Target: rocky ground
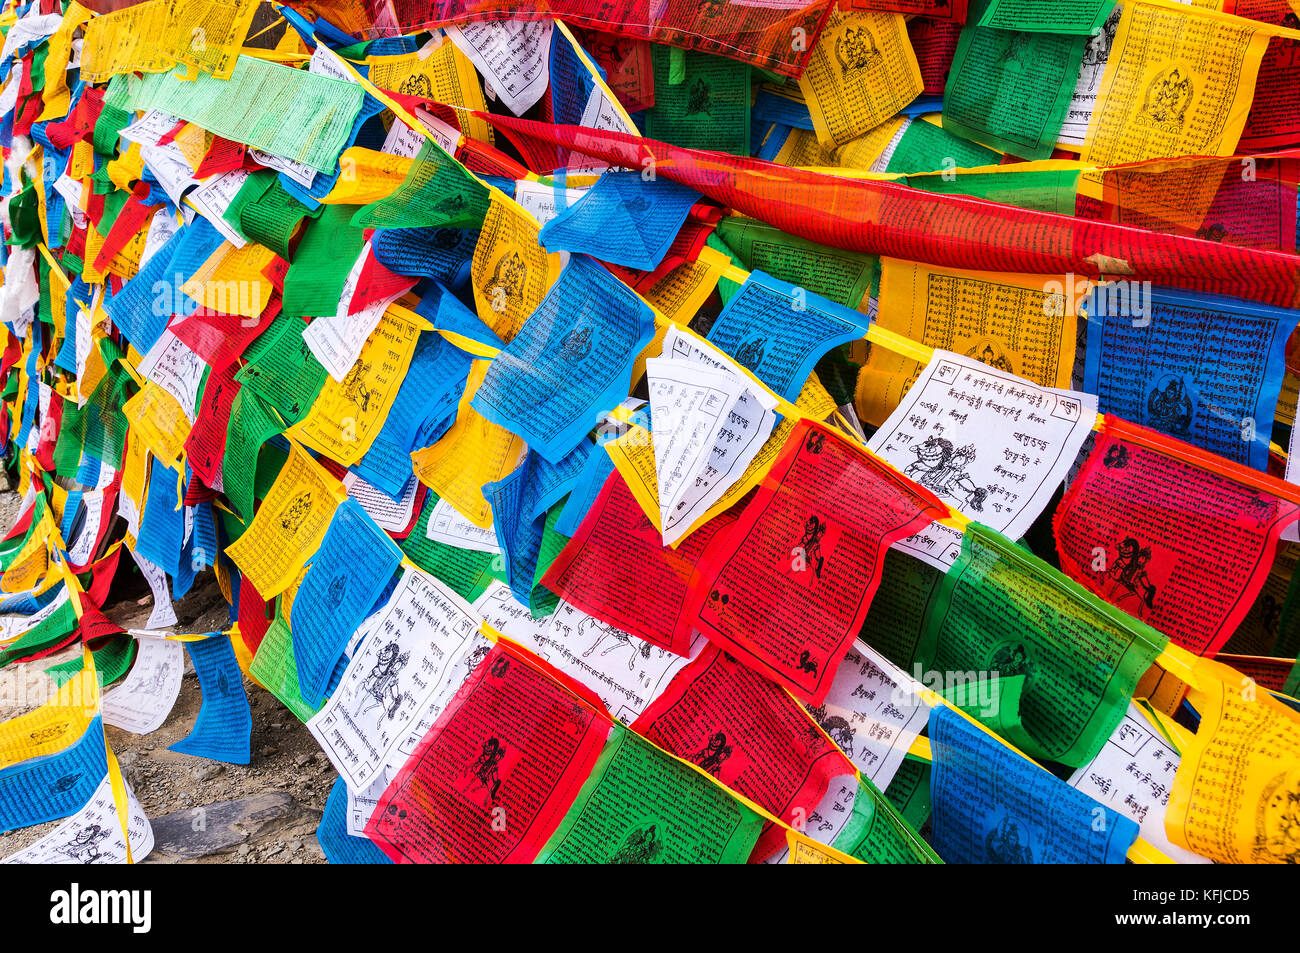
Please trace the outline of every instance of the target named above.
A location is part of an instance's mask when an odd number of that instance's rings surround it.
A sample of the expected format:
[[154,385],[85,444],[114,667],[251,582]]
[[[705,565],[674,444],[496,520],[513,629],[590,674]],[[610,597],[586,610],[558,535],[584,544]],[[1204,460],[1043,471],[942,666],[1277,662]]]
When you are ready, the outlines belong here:
[[[187,655],[185,676],[177,702],[164,726],[145,736],[107,727],[107,736],[125,777],[150,818],[157,844],[145,863],[325,863],[314,833],[337,773],[307,730],[274,696],[245,679],[252,712],[251,763],[243,767],[168,751],[168,747],[190,733],[202,701],[198,682]],[[209,570],[175,606],[178,622],[172,631],[180,633],[211,632],[228,626],[227,606]],[[123,628],[145,628],[153,602],[144,581],[136,574],[137,588],[117,582],[104,612]],[[14,666],[6,674],[8,687],[21,680],[33,688],[47,679],[44,668],[74,657],[81,649],[77,645],[48,658]],[[27,846],[57,826],[58,821],[0,834],[0,858]],[[0,534],[14,523],[21,500],[14,493],[0,493]],[[27,710],[7,689],[0,693],[0,719],[9,719]],[[35,691],[26,697],[49,697]]]

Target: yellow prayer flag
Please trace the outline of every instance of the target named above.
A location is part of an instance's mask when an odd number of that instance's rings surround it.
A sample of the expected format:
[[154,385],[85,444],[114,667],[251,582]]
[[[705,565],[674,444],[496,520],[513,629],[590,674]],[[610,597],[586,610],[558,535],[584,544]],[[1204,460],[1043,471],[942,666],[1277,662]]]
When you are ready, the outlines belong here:
[[[960,353],[1049,387],[1069,388],[1074,363],[1077,305],[1060,290],[1065,287],[1060,277],[950,270],[902,260],[883,258],[878,315],[873,325],[925,345]],[[881,425],[901,400],[923,368],[915,361],[882,347],[873,346],[857,382],[856,402],[859,415],[872,425]]]
[[889,120],[923,91],[924,85],[903,14],[868,11],[849,11],[833,7],[798,83],[808,107],[818,140],[827,148],[846,144]]
[[863,862],[792,829],[787,829],[786,836],[790,864],[862,864]]
[[1165,827],[1172,842],[1222,863],[1300,863],[1300,714],[1273,699],[1264,688],[1222,663],[1200,660],[1203,688],[1190,691],[1190,701],[1202,717],[1192,744],[1183,751],[1169,801]]
[[[356,463],[370,448],[388,416],[411,362],[420,332],[419,327],[398,313],[387,311],[367,340],[358,358],[341,383],[328,376],[307,416],[288,431],[289,435],[346,467]],[[314,319],[332,321],[336,318],[324,317]]]
[[1185,155],[1233,155],[1252,104],[1258,70],[1269,41],[1268,32],[1247,20],[1188,10],[1171,10],[1127,2],[1120,19],[1080,157],[1101,167],[1152,158]]
[[464,517],[481,528],[491,528],[493,520],[490,504],[481,492],[484,484],[496,481],[513,471],[527,448],[520,437],[481,416],[469,403],[485,377],[490,361],[475,361],[458,407],[457,419],[447,433],[432,446],[411,453],[416,476]]
[[478,316],[507,344],[511,340],[540,303],[546,292],[559,277],[560,255],[547,253],[539,241],[539,227],[536,221],[516,205],[499,200],[493,195],[474,253],[471,265],[471,282]]
[[294,444],[288,459],[251,523],[236,542],[227,547],[226,553],[265,599],[269,599],[286,589],[310,557],[319,547],[335,510],[346,494],[341,485],[310,457],[300,445]]

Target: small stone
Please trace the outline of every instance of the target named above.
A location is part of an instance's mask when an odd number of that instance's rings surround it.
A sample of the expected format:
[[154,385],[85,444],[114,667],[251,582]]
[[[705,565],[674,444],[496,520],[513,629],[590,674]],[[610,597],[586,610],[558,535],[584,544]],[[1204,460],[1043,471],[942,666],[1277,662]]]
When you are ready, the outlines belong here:
[[303,864],[304,862],[303,858],[299,857],[295,857],[289,862],[292,864]]
[[267,744],[263,746],[260,750],[261,755],[265,757],[270,757],[276,755],[279,749],[276,745]]
[[298,840],[292,840],[287,843],[288,848],[292,851],[297,851],[302,849],[303,845],[302,841]]
[[249,844],[245,843],[240,845],[237,852],[238,856],[243,857],[247,856],[250,852],[251,849]]
[[197,767],[192,772],[195,779],[199,781],[212,781],[224,772],[224,766],[217,763],[210,764]]
[[314,756],[311,752],[297,754],[294,759],[294,764],[298,767],[304,767],[312,761]]
[[264,858],[269,858],[275,856],[283,851],[283,847],[276,846],[270,849],[264,854]]

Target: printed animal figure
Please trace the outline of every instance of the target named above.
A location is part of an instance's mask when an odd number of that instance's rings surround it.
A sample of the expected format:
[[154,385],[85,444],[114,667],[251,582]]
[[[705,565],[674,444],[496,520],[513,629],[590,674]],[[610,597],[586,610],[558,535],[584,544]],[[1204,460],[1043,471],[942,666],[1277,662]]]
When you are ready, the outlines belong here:
[[392,720],[395,716],[405,694],[398,689],[398,676],[409,660],[410,652],[400,653],[397,642],[389,642],[380,650],[374,664],[362,682],[360,691],[368,700],[359,713],[363,714],[378,706],[382,709],[378,724],[382,725],[385,718]]
[[843,752],[847,756],[852,758],[854,754],[854,745],[855,731],[847,719],[837,715],[828,715],[825,704],[817,707],[808,709],[809,713],[822,729]]
[[40,744],[58,737],[68,726],[68,722],[61,722],[32,731],[28,734],[30,739],[34,744]]
[[959,501],[960,505],[977,512],[982,511],[988,490],[975,484],[969,473],[969,467],[975,458],[974,448],[969,445],[954,449],[952,442],[944,438],[929,436],[922,443],[913,446],[913,451],[918,457],[917,461],[907,466],[904,471],[905,475],[938,495]]
[[718,778],[723,764],[728,760],[733,751],[733,746],[727,744],[727,735],[723,732],[719,731],[711,735],[705,749],[695,753],[690,758],[697,766]]
[[1107,449],[1102,462],[1104,466],[1110,469],[1123,469],[1127,467],[1129,460],[1129,452],[1127,447],[1121,444],[1114,444]]
[[367,411],[373,394],[366,383],[364,378],[370,373],[371,363],[367,361],[357,361],[350,370],[342,383],[343,398],[356,405],[363,414]]
[[818,664],[811,656],[807,649],[800,651],[799,662],[799,669],[816,676],[818,669]]
[[623,209],[633,217],[638,219],[651,208],[651,202],[643,195],[639,194],[635,194],[629,197],[624,198],[622,203]]
[[472,775],[488,793],[490,798],[495,801],[499,789],[502,782],[499,776],[499,767],[506,754],[506,750],[496,737],[490,737],[483,743],[480,753],[471,768]]
[[163,662],[155,672],[151,685],[152,692],[161,692],[165,686],[170,672],[171,666],[171,662]]
[[1096,67],[1103,66],[1107,61],[1116,33],[1121,11],[1117,9],[1109,16],[1100,33],[1091,38],[1085,46],[1082,63],[1083,67]]
[[1181,131],[1185,120],[1185,116],[1192,99],[1194,91],[1190,75],[1182,66],[1174,65],[1156,74],[1148,86],[1143,107],[1137,117],[1138,121],[1151,125],[1164,132],[1177,133]]
[[604,35],[590,35],[585,37],[590,46],[593,58],[597,60],[603,66],[614,66],[616,70],[621,66],[634,49],[633,41],[608,34]]
[[1152,557],[1151,547],[1142,547],[1135,537],[1127,537],[1118,545],[1116,558],[1105,571],[1104,578],[1110,580],[1105,596],[1117,606],[1140,618],[1144,617],[1146,611],[1152,608],[1157,589],[1151,582],[1145,568]]
[[638,655],[649,659],[652,647],[649,642],[635,640],[627,633],[602,623],[593,618],[586,618],[579,624],[578,631],[580,636],[589,636],[592,629],[596,631],[595,641],[582,654],[583,658],[589,657],[607,636],[613,639],[613,644],[608,646],[600,653],[602,657],[619,648],[627,647],[632,649],[628,662],[629,670],[635,670]]
[[58,779],[54,784],[50,785],[49,789],[51,793],[62,793],[72,789],[82,775],[82,771],[73,774],[64,776]]
[[1208,223],[1197,229],[1197,237],[1203,240],[1212,241],[1222,243],[1227,238],[1228,232],[1226,225],[1220,222]]
[[339,605],[342,601],[347,588],[347,579],[345,575],[339,575],[332,580],[328,587],[328,592],[329,598],[334,605]]
[[100,859],[102,855],[99,849],[100,843],[109,836],[110,831],[103,829],[99,824],[92,824],[87,827],[80,829],[69,842],[56,848],[58,852],[67,855],[75,862],[83,864],[90,864]]
[[615,864],[644,864],[654,862],[664,849],[664,845],[654,822],[647,822],[636,826],[626,835],[622,843],[609,862]]
[[1185,435],[1189,432],[1194,416],[1194,405],[1181,378],[1175,376],[1169,378],[1162,388],[1158,385],[1150,391],[1147,403],[1147,410],[1149,421],[1153,428],[1175,435]]

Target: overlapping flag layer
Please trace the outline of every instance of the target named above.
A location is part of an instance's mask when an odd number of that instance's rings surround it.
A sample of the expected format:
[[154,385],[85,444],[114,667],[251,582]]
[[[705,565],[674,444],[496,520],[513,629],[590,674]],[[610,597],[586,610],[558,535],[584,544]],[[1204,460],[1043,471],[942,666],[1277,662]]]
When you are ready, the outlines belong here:
[[[81,655],[48,668],[49,699],[0,726],[0,829],[63,821],[9,861],[130,862],[151,852],[151,824],[117,768],[104,725],[146,735],[167,721],[189,657],[204,699],[182,754],[248,764],[251,692],[267,692],[305,724],[339,774],[317,836],[331,862],[744,863],[1248,863],[1300,861],[1300,480],[1290,466],[1300,371],[1300,4],[1293,0],[688,0],[526,5],[414,0],[147,0],[109,11],[60,0],[9,1],[0,20],[3,263],[0,439],[22,511],[0,545],[0,666],[32,663],[74,646]],[[175,635],[173,603],[211,571],[230,607],[226,631]],[[139,571],[155,597],[148,629],[125,631],[110,619],[115,579]]]

